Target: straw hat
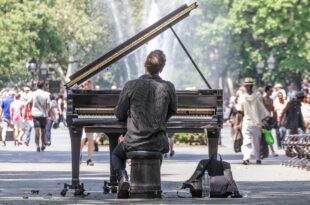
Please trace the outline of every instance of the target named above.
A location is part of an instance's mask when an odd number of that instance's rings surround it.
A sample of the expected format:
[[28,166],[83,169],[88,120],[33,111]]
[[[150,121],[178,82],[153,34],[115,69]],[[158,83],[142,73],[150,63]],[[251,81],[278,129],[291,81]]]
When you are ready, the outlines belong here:
[[31,90],[29,86],[24,86],[23,89],[25,91],[30,91]]
[[244,80],[243,85],[254,85],[254,79],[250,77],[246,77]]
[[274,86],[274,88],[282,88],[283,87],[282,84],[278,83],[277,82]]
[[11,96],[15,96],[16,94],[14,90],[9,90],[8,95]]

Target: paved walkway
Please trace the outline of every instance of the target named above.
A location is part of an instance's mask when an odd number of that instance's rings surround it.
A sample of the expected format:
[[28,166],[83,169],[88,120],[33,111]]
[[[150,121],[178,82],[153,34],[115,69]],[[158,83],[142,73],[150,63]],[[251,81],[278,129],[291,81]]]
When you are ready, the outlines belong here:
[[[280,150],[280,156],[264,160],[262,165],[252,164],[248,166],[241,165],[242,154],[236,154],[232,151],[231,140],[229,136],[229,129],[226,125],[222,132],[223,138],[223,146],[219,146],[219,151],[222,155],[223,159],[232,163],[232,169],[234,177],[241,192],[245,197],[241,199],[204,199],[178,198],[176,192],[180,188],[182,181],[186,180],[193,172],[199,160],[205,158],[207,154],[207,148],[204,146],[175,146],[176,155],[171,158],[165,159],[162,166],[162,179],[163,199],[157,200],[143,200],[139,199],[123,200],[117,200],[115,194],[103,194],[102,191],[103,180],[108,179],[109,171],[109,155],[107,147],[100,147],[100,151],[94,155],[95,166],[92,167],[86,166],[85,159],[81,166],[81,180],[85,185],[86,191],[91,194],[83,198],[73,196],[73,192],[69,191],[66,197],[60,197],[60,191],[62,190],[64,181],[70,183],[71,177],[70,139],[68,134],[68,130],[64,128],[54,130],[52,145],[44,152],[37,153],[34,145],[33,138],[30,146],[14,147],[13,142],[8,142],[6,147],[0,147],[0,205],[17,204],[32,204],[36,205],[55,204],[310,204],[310,172],[293,168],[285,167],[280,165],[281,161],[286,158]],[[189,197],[188,193],[182,193],[183,196]],[[39,190],[38,194],[31,191]]]

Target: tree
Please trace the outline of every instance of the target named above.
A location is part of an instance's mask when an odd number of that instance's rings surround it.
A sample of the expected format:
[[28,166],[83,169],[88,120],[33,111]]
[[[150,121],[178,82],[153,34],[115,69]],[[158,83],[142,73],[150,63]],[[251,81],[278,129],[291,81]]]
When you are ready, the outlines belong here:
[[44,11],[45,8],[35,2],[20,3],[22,2],[13,0],[9,1],[0,1],[0,36],[1,34],[0,43],[0,73],[1,77],[0,82],[1,87],[5,82],[22,82],[28,75],[25,65],[31,58],[35,58],[39,59],[46,58],[51,55],[59,55],[62,51],[61,37],[55,32],[55,28],[50,20],[49,16]]
[[[104,45],[108,30],[99,25],[99,18],[105,17],[103,15],[97,16],[91,11],[95,9],[89,0],[85,0],[65,1],[61,0],[41,0],[27,1],[12,0],[8,1],[0,1],[0,32],[1,37],[0,42],[0,75],[1,73],[0,85],[6,82],[20,82],[25,79],[29,78],[29,73],[25,68],[26,63],[33,58],[40,62],[44,61],[58,66],[56,69],[64,80],[68,67],[73,64],[79,65],[80,67],[92,60],[93,51],[96,46]],[[68,71],[69,75],[77,70]]]
[[[255,67],[256,63],[263,60],[265,61],[272,52],[277,61],[276,69],[272,73],[273,80],[285,83],[291,81],[292,75],[298,76],[296,80],[300,81],[302,75],[309,72],[310,52],[309,48],[310,40],[310,12],[309,8],[310,4],[310,0],[281,0],[277,1],[269,0],[260,0],[252,1],[234,0],[230,10],[231,24],[235,41],[239,46],[241,57],[239,63],[241,70],[242,67],[255,73]],[[267,72],[264,74],[265,80],[269,77]],[[248,72],[240,72],[240,75],[244,74]]]

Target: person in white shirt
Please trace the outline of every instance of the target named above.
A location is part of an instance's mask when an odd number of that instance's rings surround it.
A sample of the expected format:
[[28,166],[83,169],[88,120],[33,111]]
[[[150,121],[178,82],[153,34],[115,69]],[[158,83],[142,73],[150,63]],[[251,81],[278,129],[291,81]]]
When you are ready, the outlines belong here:
[[[47,122],[47,118],[49,114],[50,108],[50,98],[49,93],[43,90],[45,85],[44,81],[39,81],[37,84],[37,90],[33,92],[32,93],[31,97],[29,102],[31,106],[31,111],[32,113],[35,130],[35,141],[37,148],[37,152],[44,151],[45,149],[45,127]],[[41,139],[41,148],[40,145],[40,137]]]
[[258,92],[254,94],[253,90],[254,80],[251,78],[245,78],[244,82],[243,84],[246,90],[246,93],[240,97],[239,103],[238,114],[238,119],[240,119],[239,126],[242,124],[243,144],[241,148],[243,155],[243,165],[249,165],[252,151],[252,145],[254,149],[255,160],[256,158],[256,164],[261,164],[260,153],[260,145],[262,134],[262,130],[263,122],[269,115],[269,114],[262,101],[262,96]]
[[302,102],[301,110],[304,120],[305,125],[305,129],[306,133],[310,134],[310,94],[308,94],[305,98],[303,104]]

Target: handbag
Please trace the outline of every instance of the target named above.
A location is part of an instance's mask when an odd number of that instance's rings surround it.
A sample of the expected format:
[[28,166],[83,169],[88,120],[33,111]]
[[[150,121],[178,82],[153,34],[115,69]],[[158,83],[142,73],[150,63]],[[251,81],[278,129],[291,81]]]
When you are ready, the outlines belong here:
[[235,135],[233,143],[234,143],[234,150],[236,153],[241,152],[241,147],[243,143],[243,138],[242,133],[240,129],[238,129],[236,134]]
[[268,145],[272,145],[274,144],[274,140],[272,135],[271,130],[267,129],[263,129],[263,136],[265,141]]

